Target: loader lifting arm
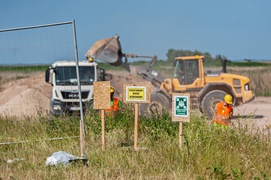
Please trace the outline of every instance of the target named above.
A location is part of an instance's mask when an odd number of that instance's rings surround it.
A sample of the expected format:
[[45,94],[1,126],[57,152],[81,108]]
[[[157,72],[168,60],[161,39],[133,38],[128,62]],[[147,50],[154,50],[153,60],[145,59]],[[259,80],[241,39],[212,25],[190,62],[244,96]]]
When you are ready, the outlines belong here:
[[[157,56],[147,56],[132,54],[128,54],[122,53],[122,51],[118,34],[114,37],[110,38],[106,38],[95,42],[93,46],[88,50],[86,54],[86,58],[95,58],[101,60],[114,66],[121,66],[126,70],[129,72],[131,71],[128,62],[128,58],[150,58],[152,59],[149,63],[147,67],[141,67],[135,68],[136,73],[142,77],[143,78],[149,81],[156,87],[160,87],[160,86],[164,79],[159,73],[153,70],[153,67],[157,60]],[[124,57],[124,63],[122,60]]]
[[[145,79],[151,82],[155,87],[159,88],[164,79],[159,73],[154,70],[153,71],[153,67],[157,60],[157,56],[143,56],[132,54],[124,54],[122,55],[126,58],[124,59],[131,58],[151,58],[151,60],[147,66],[141,67],[136,67],[136,73],[144,79]],[[125,62],[127,62],[126,60]]]

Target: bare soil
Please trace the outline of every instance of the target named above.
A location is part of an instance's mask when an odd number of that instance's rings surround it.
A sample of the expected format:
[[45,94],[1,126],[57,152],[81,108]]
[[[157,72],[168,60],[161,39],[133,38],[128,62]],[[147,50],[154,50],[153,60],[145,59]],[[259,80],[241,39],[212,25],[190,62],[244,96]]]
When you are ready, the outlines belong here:
[[232,119],[233,124],[240,123],[244,126],[248,125],[256,130],[260,129],[261,130],[267,130],[271,128],[271,97],[255,97],[255,99],[249,103],[234,108],[234,114],[233,121]]
[[[51,85],[45,82],[44,72],[40,73],[32,74],[25,78],[19,79],[14,78],[12,74],[0,74],[2,80],[8,77],[9,81],[1,85],[0,90],[0,112],[1,116],[14,116],[20,118],[25,117],[25,116],[34,118],[37,116],[44,115],[48,114],[49,110],[49,105],[51,90]],[[232,121],[234,123],[240,123],[243,125],[253,125],[254,128],[259,129],[269,129],[271,125],[271,97],[256,97],[252,102],[234,108],[234,117]],[[115,87],[115,96],[122,98],[123,90],[123,84],[149,83],[148,81],[143,79],[137,75],[129,73],[125,71],[108,71],[108,73],[112,75],[107,77],[111,85]],[[156,90],[155,87],[151,86],[151,90],[152,92]]]
[[6,116],[8,117],[12,116],[21,117],[28,116],[30,117],[40,115],[48,114],[51,89],[51,85],[46,83],[45,80],[44,73],[40,73],[38,74],[33,74],[29,75],[30,77],[18,79],[12,77],[14,76],[10,74],[1,74],[2,79],[8,79],[8,82],[3,84],[0,89],[0,112],[2,116]]

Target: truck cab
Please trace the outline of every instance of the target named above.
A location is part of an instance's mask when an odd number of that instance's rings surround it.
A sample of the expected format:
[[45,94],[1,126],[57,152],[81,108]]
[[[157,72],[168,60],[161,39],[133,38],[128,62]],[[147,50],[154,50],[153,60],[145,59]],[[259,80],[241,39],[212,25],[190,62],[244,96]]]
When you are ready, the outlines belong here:
[[52,84],[52,89],[50,101],[50,113],[54,115],[69,114],[80,111],[79,93],[78,84],[78,79],[80,80],[81,94],[82,102],[84,112],[87,108],[91,108],[93,105],[93,84],[95,81],[104,80],[104,75],[105,73],[103,69],[99,69],[97,63],[93,61],[92,62],[88,61],[79,61],[79,78],[77,78],[76,63],[75,61],[69,61],[63,60],[65,61],[57,61],[52,64],[46,71],[45,80],[48,83]]

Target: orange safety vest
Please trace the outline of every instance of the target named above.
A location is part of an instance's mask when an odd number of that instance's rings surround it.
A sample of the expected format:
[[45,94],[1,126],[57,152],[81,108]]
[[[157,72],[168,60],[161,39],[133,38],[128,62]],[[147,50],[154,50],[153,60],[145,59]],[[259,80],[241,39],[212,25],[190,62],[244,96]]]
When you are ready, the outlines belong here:
[[110,105],[111,107],[109,109],[105,109],[105,115],[108,116],[114,116],[119,109],[119,98],[113,98],[115,99],[111,100]]
[[224,105],[224,103],[223,102],[219,102],[216,106],[216,110],[215,114],[213,118],[213,122],[220,125],[227,126],[229,125],[229,120],[231,119],[233,112],[232,106],[230,105]]

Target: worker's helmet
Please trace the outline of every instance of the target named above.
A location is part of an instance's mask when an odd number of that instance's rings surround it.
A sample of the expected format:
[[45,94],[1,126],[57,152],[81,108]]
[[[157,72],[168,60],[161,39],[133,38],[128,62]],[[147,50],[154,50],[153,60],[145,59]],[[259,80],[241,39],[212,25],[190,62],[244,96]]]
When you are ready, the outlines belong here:
[[110,93],[114,93],[115,91],[113,87],[111,85],[110,87]]
[[228,104],[232,104],[232,96],[230,94],[226,94],[224,97],[224,101]]

